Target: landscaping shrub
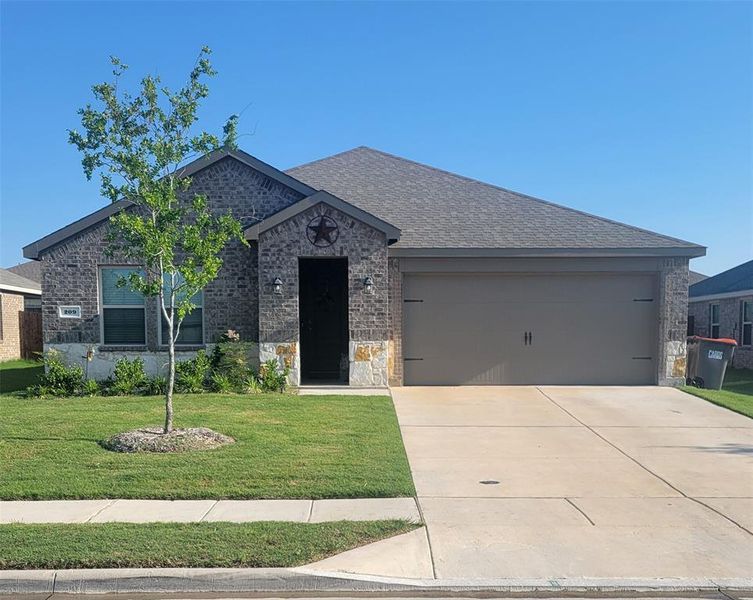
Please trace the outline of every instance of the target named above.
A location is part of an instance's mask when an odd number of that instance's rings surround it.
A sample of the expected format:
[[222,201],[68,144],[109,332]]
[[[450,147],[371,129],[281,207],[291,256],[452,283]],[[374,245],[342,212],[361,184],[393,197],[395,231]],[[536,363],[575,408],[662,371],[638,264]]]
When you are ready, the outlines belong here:
[[194,359],[182,361],[176,363],[176,378],[175,383],[176,391],[183,393],[200,393],[205,391],[209,379],[210,367],[210,361],[204,350],[199,350]]
[[144,385],[147,379],[144,369],[144,361],[139,356],[131,360],[125,357],[118,360],[116,363],[113,374],[109,382],[108,392],[114,395],[130,395],[139,391]]
[[241,389],[248,372],[251,359],[252,345],[241,341],[239,334],[233,330],[228,330],[220,339],[213,349],[210,361],[212,372],[226,378],[230,385],[229,389]]
[[221,393],[229,393],[235,391],[237,388],[230,379],[229,376],[221,372],[214,372],[211,377],[211,387],[213,391]]
[[257,394],[263,391],[259,380],[256,375],[249,371],[244,378],[241,385],[241,392],[245,394]]
[[284,392],[287,386],[287,379],[290,370],[287,366],[281,369],[279,366],[278,361],[274,359],[270,359],[261,365],[259,375],[259,382],[262,390],[266,392]]
[[153,377],[147,377],[143,387],[144,394],[149,395],[164,395],[167,390],[167,378],[163,376],[155,376]]
[[29,390],[31,396],[73,396],[81,393],[85,381],[83,367],[77,364],[68,366],[57,351],[51,350],[44,354],[43,360],[45,367],[45,371],[40,378],[40,383]]
[[96,380],[92,379],[87,379],[83,381],[80,392],[81,396],[95,396],[99,394],[101,390],[101,386]]

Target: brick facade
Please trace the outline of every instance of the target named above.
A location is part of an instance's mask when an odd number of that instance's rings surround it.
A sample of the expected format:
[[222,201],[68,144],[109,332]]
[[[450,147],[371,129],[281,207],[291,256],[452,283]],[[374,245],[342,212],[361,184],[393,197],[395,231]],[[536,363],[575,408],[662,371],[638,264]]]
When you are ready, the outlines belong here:
[[732,363],[733,368],[742,368],[753,369],[753,346],[742,346],[742,305],[744,301],[753,302],[753,294],[735,297],[701,301],[690,301],[688,309],[688,315],[694,317],[694,334],[703,337],[710,337],[710,305],[719,304],[719,337],[735,339],[738,343]]
[[[217,279],[204,290],[204,340],[210,345],[227,329],[237,330],[244,341],[258,343],[260,361],[272,358],[291,367],[291,382],[300,382],[300,347],[298,301],[298,257],[348,257],[349,378],[352,385],[401,385],[403,381],[402,346],[402,275],[399,258],[390,257],[385,233],[325,203],[317,204],[260,233],[259,240],[248,247],[234,241],[223,252],[224,264]],[[43,322],[45,348],[59,348],[72,361],[81,361],[88,348],[94,349],[97,357],[89,373],[96,378],[107,377],[117,357],[142,355],[150,372],[160,370],[166,362],[164,349],[158,345],[158,313],[156,299],[146,300],[146,345],[136,348],[102,347],[100,330],[99,271],[102,265],[123,265],[123,258],[106,256],[108,222],[102,222],[42,252]],[[304,195],[228,156],[193,175],[192,191],[207,195],[211,209],[217,213],[231,212],[247,227],[299,201]],[[676,385],[684,380],[688,263],[686,258],[657,259],[658,286],[660,358],[655,382],[664,385]],[[315,216],[325,214],[337,222],[339,235],[334,245],[322,248],[310,244],[305,229]],[[59,305],[81,305],[81,319],[60,319],[57,313]],[[277,276],[284,282],[281,296],[273,292],[272,282]],[[373,279],[373,294],[364,290],[364,278]],[[195,349],[182,349],[182,357],[190,356]]]
[[21,358],[20,313],[24,312],[24,299],[23,295],[4,292],[0,292],[0,361],[16,359]]
[[[299,257],[348,257],[348,299],[350,383],[356,385],[387,385],[388,299],[387,246],[385,234],[325,204],[318,204],[262,233],[259,240],[259,271],[267,276],[260,282],[259,299],[259,338],[263,355],[260,360],[277,357],[293,369],[292,379],[297,383],[299,379],[299,305]],[[338,238],[331,246],[319,248],[307,239],[306,228],[315,217],[323,214],[331,218],[338,224]],[[282,294],[275,294],[271,283],[278,277],[283,283]],[[373,281],[373,293],[366,293],[363,282],[368,275]]]

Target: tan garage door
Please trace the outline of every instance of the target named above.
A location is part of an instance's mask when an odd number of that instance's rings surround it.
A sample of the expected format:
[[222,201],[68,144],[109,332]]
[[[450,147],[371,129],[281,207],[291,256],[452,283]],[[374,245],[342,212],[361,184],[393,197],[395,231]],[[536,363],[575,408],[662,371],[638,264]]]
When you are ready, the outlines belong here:
[[650,274],[591,274],[407,273],[404,279],[403,349],[406,385],[519,384],[576,384],[625,385],[654,383],[657,357],[657,301],[655,297],[655,277]]

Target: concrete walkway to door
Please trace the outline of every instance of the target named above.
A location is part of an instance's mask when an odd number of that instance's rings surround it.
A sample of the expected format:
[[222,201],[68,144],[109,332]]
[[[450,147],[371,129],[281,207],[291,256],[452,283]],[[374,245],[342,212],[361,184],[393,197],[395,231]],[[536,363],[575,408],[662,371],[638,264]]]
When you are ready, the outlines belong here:
[[419,564],[415,570],[378,563],[379,555],[401,556],[396,538],[329,559],[319,567],[326,570],[441,579],[533,579],[604,578],[621,579],[696,578],[752,580],[753,564],[753,420],[673,389],[653,387],[423,387],[392,390],[426,528],[425,534],[408,534],[402,550]]

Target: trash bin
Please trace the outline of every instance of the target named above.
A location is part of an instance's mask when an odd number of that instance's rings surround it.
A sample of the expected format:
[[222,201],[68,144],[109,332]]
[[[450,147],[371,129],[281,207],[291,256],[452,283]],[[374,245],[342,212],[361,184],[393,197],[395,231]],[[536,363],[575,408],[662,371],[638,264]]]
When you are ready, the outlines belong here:
[[727,366],[732,360],[737,342],[733,339],[716,339],[693,336],[688,338],[687,371],[686,376],[689,384],[702,388],[719,390],[722,386]]

